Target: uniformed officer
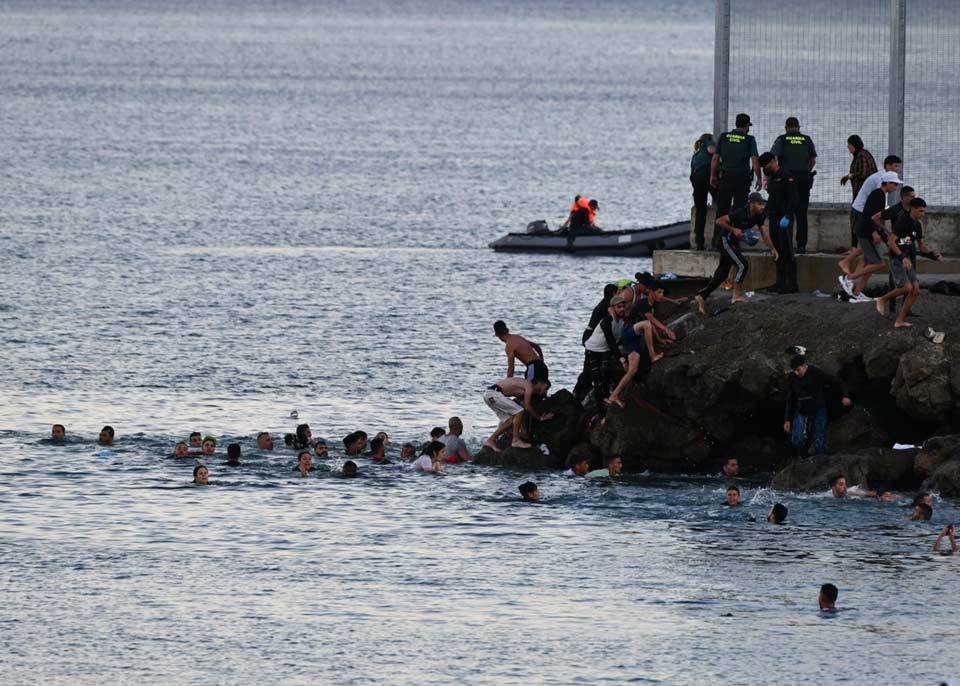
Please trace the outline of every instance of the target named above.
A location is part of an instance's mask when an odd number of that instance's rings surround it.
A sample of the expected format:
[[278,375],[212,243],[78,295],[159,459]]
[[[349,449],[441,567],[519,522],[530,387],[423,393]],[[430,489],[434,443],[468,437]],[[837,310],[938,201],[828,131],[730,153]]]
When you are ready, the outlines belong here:
[[813,140],[808,136],[800,132],[800,123],[796,117],[788,117],[785,123],[785,133],[780,135],[773,144],[770,152],[779,158],[779,165],[797,179],[797,200],[795,208],[797,254],[803,254],[806,250],[808,231],[808,220],[807,215],[817,155]]
[[[756,191],[761,189],[761,179],[756,140],[748,133],[752,124],[747,114],[741,113],[736,116],[734,129],[720,135],[711,163],[711,185],[718,188],[717,213],[718,217],[728,213],[731,207],[738,208],[745,206],[750,189],[751,169],[756,180]],[[715,231],[714,242],[716,247],[717,235]]]
[[768,151],[758,158],[765,176],[768,199],[766,211],[769,219],[769,233],[773,243],[776,262],[776,283],[769,291],[779,293],[798,293],[796,261],[793,249],[793,229],[798,190],[798,183],[795,176],[779,165],[778,158]]

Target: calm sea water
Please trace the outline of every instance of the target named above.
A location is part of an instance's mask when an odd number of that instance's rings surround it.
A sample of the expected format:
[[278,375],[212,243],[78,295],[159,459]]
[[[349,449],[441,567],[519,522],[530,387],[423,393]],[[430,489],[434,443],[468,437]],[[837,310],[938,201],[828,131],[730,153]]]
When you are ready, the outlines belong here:
[[[603,485],[461,465],[436,478],[360,462],[362,479],[292,478],[292,453],[255,454],[256,431],[291,431],[291,410],[332,442],[356,427],[416,442],[452,414],[463,416],[474,449],[494,424],[480,391],[504,373],[504,359],[490,326],[497,317],[543,344],[557,385],[572,385],[581,360],[579,334],[604,282],[649,267],[649,261],[493,254],[486,243],[539,217],[556,224],[577,191],[599,198],[603,226],[632,227],[675,221],[687,214],[689,145],[711,121],[712,2],[651,2],[165,3],[5,2],[0,8],[0,351],[0,683],[345,683],[464,684],[543,683],[933,683],[958,671],[950,646],[959,638],[956,559],[929,555],[935,526],[904,523],[903,508],[771,492],[748,482],[743,512],[724,511],[719,480],[640,477]],[[193,429],[243,443],[247,466],[231,471],[211,459],[213,488],[189,487],[191,466],[163,459]],[[816,591],[825,580],[838,584],[845,612],[831,620],[816,614]],[[515,485],[533,476],[546,501],[535,507],[518,504]],[[773,528],[761,520],[777,498],[791,507],[790,525]],[[92,440],[107,422],[119,431],[115,451],[101,455]],[[45,441],[54,421],[68,425],[65,446]],[[957,517],[956,505],[937,504],[936,525]]]

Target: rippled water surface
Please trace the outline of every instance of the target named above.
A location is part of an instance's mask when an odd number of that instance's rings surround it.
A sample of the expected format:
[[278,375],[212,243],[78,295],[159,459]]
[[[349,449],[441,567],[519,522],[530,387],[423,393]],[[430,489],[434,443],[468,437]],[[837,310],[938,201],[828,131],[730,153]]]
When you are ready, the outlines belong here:
[[[957,673],[959,560],[929,553],[936,527],[958,516],[955,502],[938,502],[933,524],[907,524],[903,507],[765,491],[763,478],[744,482],[746,506],[735,513],[720,507],[724,485],[718,480],[633,475],[614,485],[456,465],[437,478],[360,460],[361,479],[338,479],[339,453],[308,479],[294,478],[292,452],[256,453],[255,432],[293,430],[292,409],[331,443],[356,427],[418,442],[453,413],[463,417],[472,449],[495,422],[480,393],[505,370],[490,324],[499,317],[543,344],[556,386],[571,386],[581,361],[580,332],[604,282],[650,266],[647,260],[496,255],[485,247],[497,235],[543,216],[555,225],[576,191],[598,197],[604,226],[631,227],[675,221],[687,214],[689,143],[710,124],[713,9],[708,1],[652,2],[157,3],[117,2],[7,2],[0,5],[0,360],[0,684],[450,683],[932,683]],[[211,488],[189,486],[194,460],[166,460],[172,444],[194,429],[243,444],[245,466],[232,470],[211,458]],[[816,614],[816,591],[825,580],[839,585],[844,612],[829,620]],[[544,504],[519,504],[515,486],[530,477],[540,483]],[[775,499],[791,507],[789,524],[772,528],[763,518]],[[95,446],[96,431],[109,422],[119,434],[113,451]],[[46,441],[53,422],[67,424],[67,443]]]

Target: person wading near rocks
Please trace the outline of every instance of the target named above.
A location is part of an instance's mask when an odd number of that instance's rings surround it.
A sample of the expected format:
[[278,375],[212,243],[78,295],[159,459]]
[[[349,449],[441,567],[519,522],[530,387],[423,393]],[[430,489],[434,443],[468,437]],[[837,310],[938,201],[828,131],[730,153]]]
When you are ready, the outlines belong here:
[[910,202],[910,210],[906,213],[901,213],[894,223],[893,232],[886,238],[890,253],[890,273],[897,287],[875,301],[879,313],[885,317],[887,310],[887,303],[903,294],[906,298],[893,325],[897,328],[913,326],[904,320],[921,293],[915,268],[918,253],[932,256],[936,260],[942,260],[942,255],[930,251],[924,242],[922,223],[926,209],[926,202],[921,198],[914,197]]
[[740,251],[739,241],[744,238],[744,232],[754,226],[759,227],[766,244],[772,249],[774,248],[765,225],[767,218],[765,210],[766,201],[760,193],[755,192],[750,194],[746,206],[729,214],[719,217],[716,223],[722,233],[719,265],[709,283],[696,295],[694,299],[701,315],[706,315],[705,302],[712,292],[722,284],[732,267],[736,268],[731,304],[745,301],[742,291],[742,285],[749,268],[748,262]]
[[495,336],[505,344],[505,351],[507,358],[507,377],[514,377],[515,359],[519,359],[525,367],[524,379],[531,380],[534,374],[534,362],[543,362],[543,351],[539,345],[519,335],[510,333],[508,327],[502,320],[498,320],[493,325]]
[[549,390],[550,382],[543,377],[535,377],[532,381],[514,377],[507,377],[490,386],[484,393],[484,400],[501,422],[495,432],[482,444],[495,451],[499,451],[496,445],[497,438],[513,426],[512,448],[531,448],[530,444],[521,438],[521,425],[526,416],[541,421],[547,421],[553,417],[552,413],[539,413],[533,405]]
[[844,407],[850,407],[853,403],[844,390],[840,380],[807,363],[806,357],[797,355],[791,361],[792,372],[789,377],[785,409],[784,431],[790,435],[792,444],[796,450],[800,459],[808,459],[807,436],[809,430],[814,448],[814,454],[826,454],[825,442],[828,413],[827,408],[827,390],[839,391],[842,397],[841,402]]
[[[751,180],[751,168],[756,181],[756,191],[761,189],[761,178],[757,147],[755,139],[749,132],[752,122],[747,114],[741,113],[736,116],[734,129],[720,135],[711,163],[710,176],[710,185],[718,189],[716,216],[726,215],[732,207],[736,208],[746,206]],[[712,244],[719,249],[719,237],[715,226]]]
[[785,133],[780,135],[773,144],[770,152],[778,158],[779,163],[796,181],[796,203],[793,208],[796,225],[796,252],[803,255],[806,251],[808,229],[807,214],[814,173],[813,169],[817,160],[817,153],[812,139],[807,135],[800,132],[800,125],[797,117],[788,117],[785,123]]

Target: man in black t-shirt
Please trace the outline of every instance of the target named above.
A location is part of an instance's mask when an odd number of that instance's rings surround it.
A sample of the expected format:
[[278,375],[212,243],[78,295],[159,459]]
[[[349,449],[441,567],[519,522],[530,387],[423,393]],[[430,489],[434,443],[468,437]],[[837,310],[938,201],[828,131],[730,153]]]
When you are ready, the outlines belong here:
[[922,221],[925,215],[926,203],[922,198],[915,197],[910,202],[910,212],[902,212],[894,223],[893,232],[887,237],[887,244],[890,250],[890,273],[897,287],[875,301],[879,313],[885,316],[887,311],[887,303],[901,295],[905,295],[905,301],[894,323],[896,328],[913,326],[905,320],[911,308],[919,296],[920,292],[915,266],[918,253],[922,253],[940,261],[943,256],[928,249],[923,239]]
[[795,214],[798,201],[798,180],[794,175],[781,166],[777,157],[768,151],[760,156],[760,163],[763,169],[769,199],[766,212],[769,219],[770,236],[774,246],[773,252],[776,263],[776,283],[769,291],[779,293],[798,293],[796,262],[793,247],[793,233]]
[[749,195],[747,206],[717,218],[716,225],[721,231],[720,262],[711,280],[694,298],[700,314],[706,315],[705,301],[716,288],[726,279],[732,266],[736,268],[733,291],[732,304],[745,301],[742,292],[742,284],[748,272],[749,266],[739,248],[739,242],[744,236],[744,232],[752,227],[759,227],[764,240],[769,247],[774,248],[764,225],[767,218],[765,211],[766,201],[760,193],[754,192]]
[[[602,300],[593,309],[589,322],[582,335],[582,343],[586,343],[587,339],[593,334],[595,328],[608,313],[611,301],[618,289],[615,284],[608,284],[604,287]],[[591,389],[591,375],[589,365],[589,357],[585,350],[583,369],[579,376],[573,392],[574,396],[582,403]]]
[[886,195],[894,191],[902,182],[895,172],[885,172],[881,179],[880,187],[868,194],[857,231],[859,246],[863,253],[863,262],[858,269],[848,277],[841,275],[839,279],[841,287],[850,296],[851,302],[868,302],[872,300],[861,292],[868,282],[871,275],[883,270],[883,259],[880,252],[880,247],[886,240],[886,231],[881,217],[886,207]]

